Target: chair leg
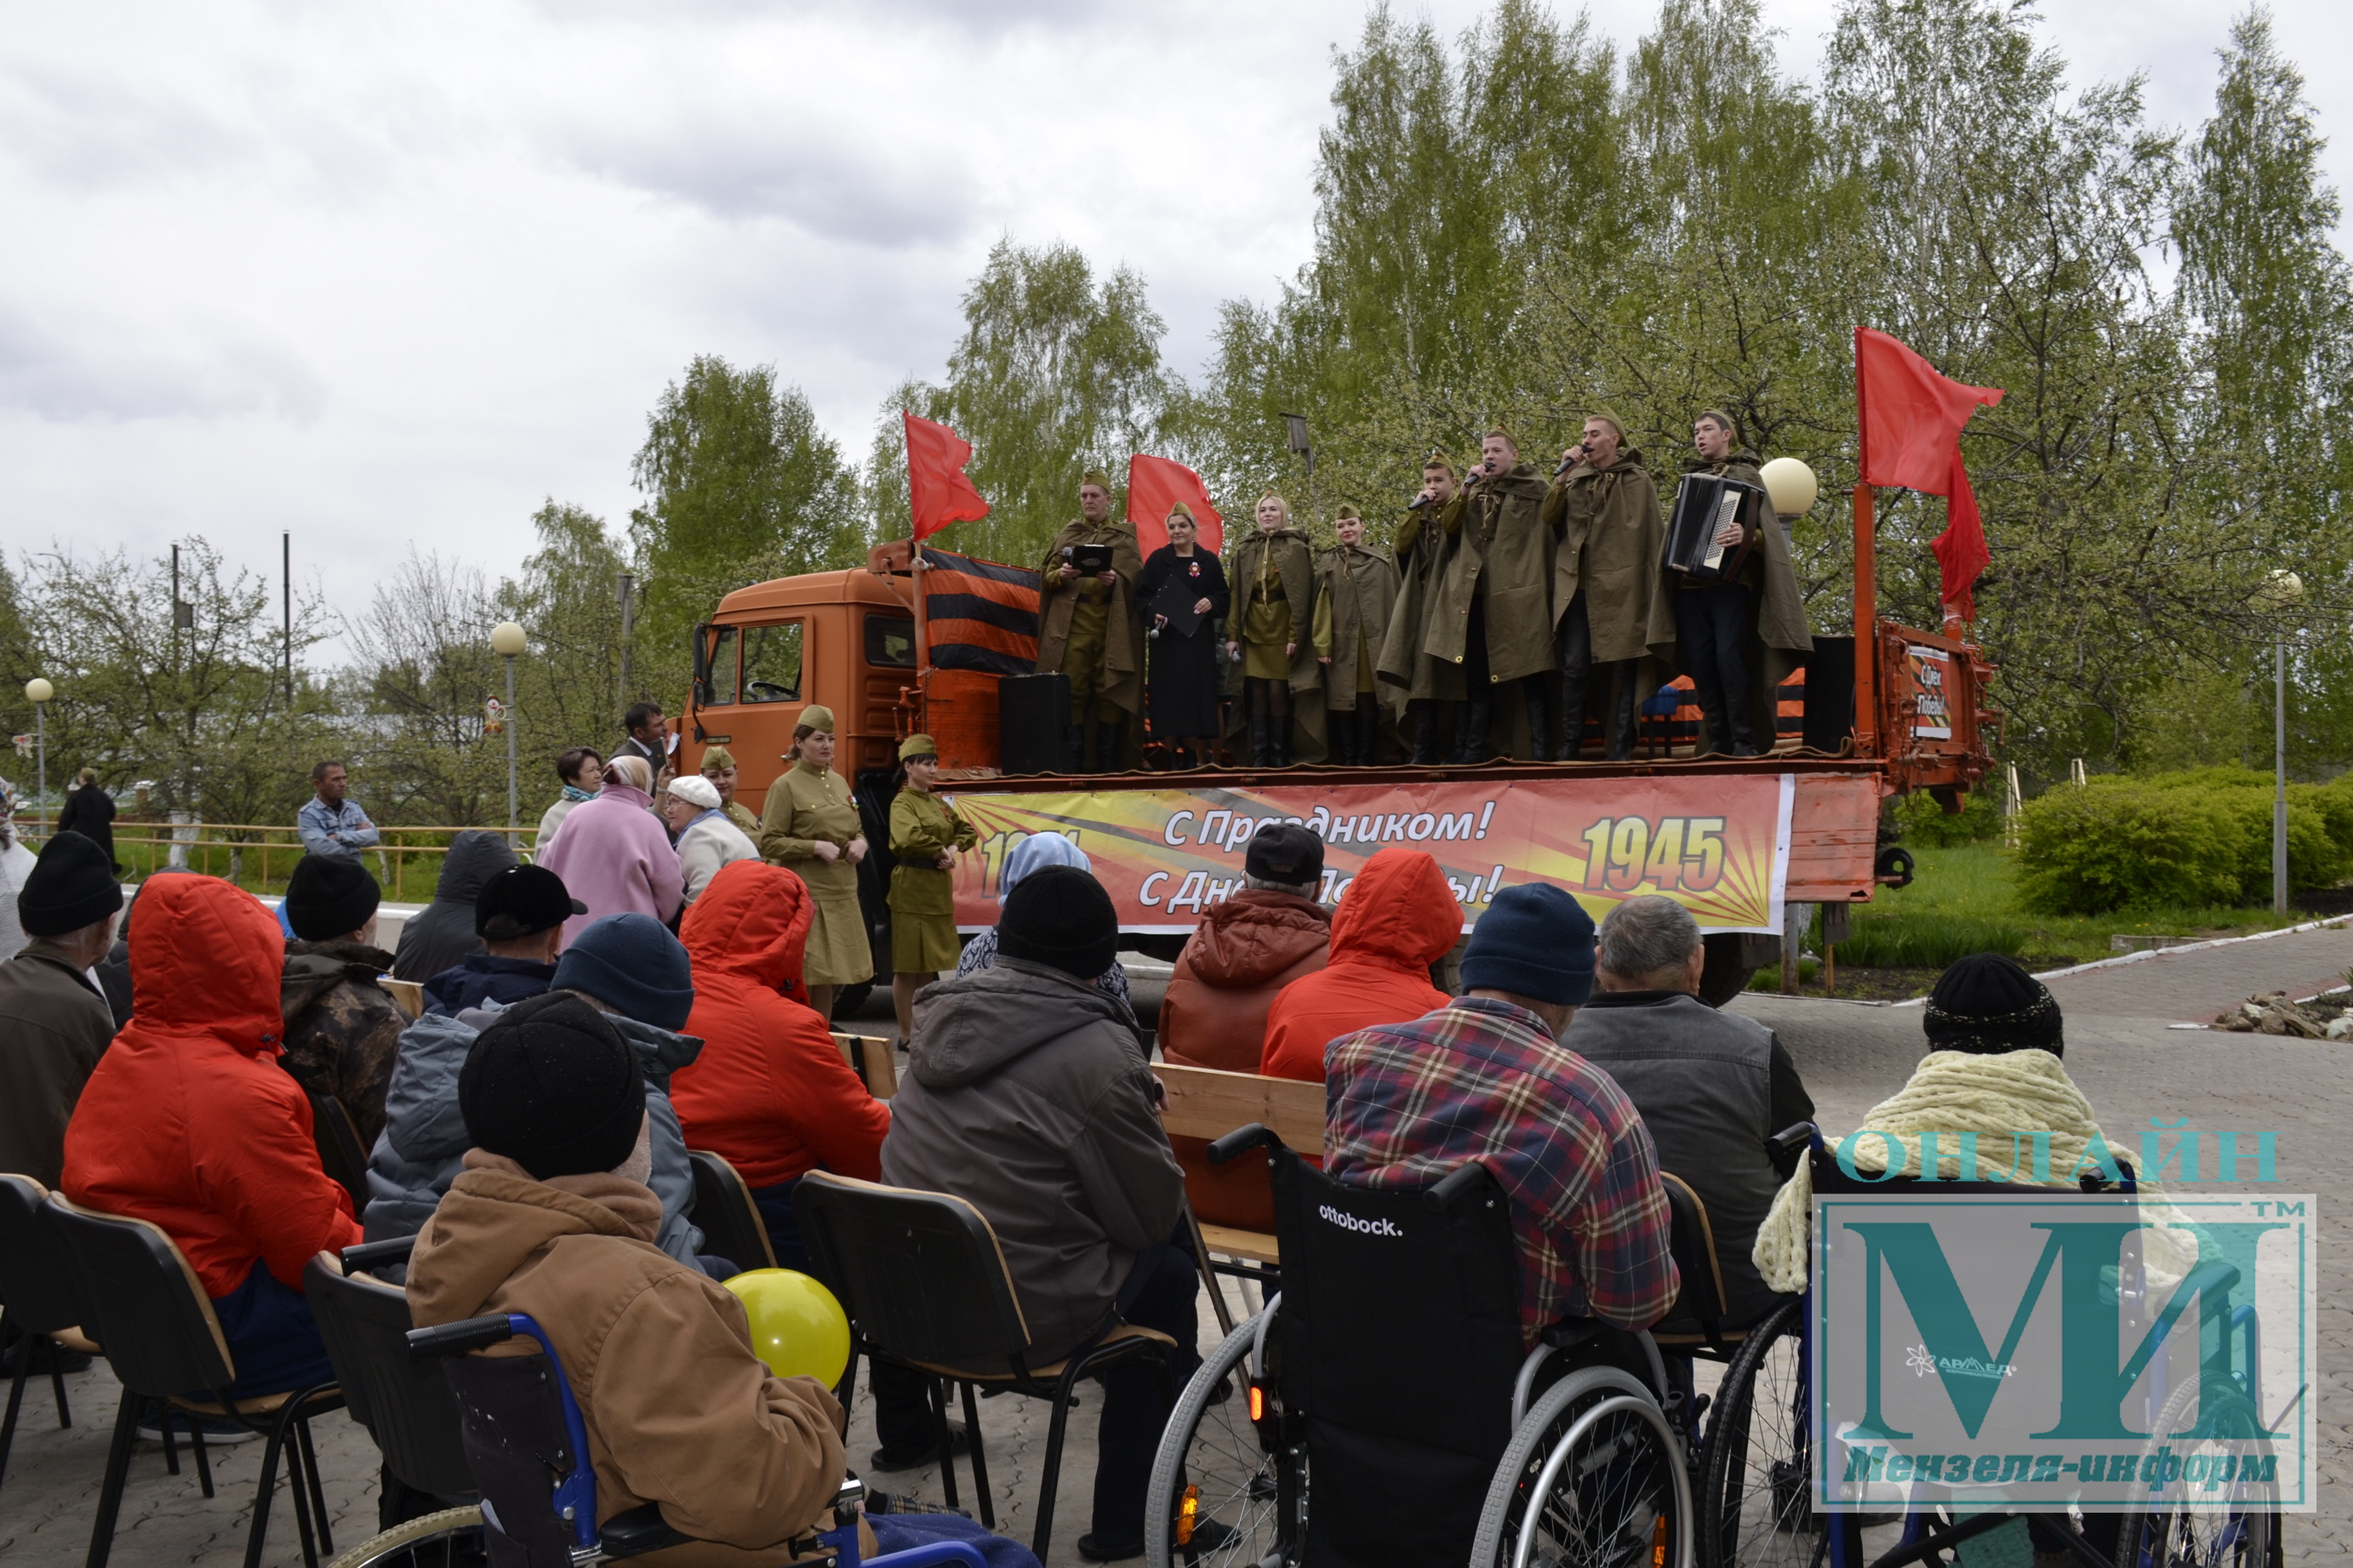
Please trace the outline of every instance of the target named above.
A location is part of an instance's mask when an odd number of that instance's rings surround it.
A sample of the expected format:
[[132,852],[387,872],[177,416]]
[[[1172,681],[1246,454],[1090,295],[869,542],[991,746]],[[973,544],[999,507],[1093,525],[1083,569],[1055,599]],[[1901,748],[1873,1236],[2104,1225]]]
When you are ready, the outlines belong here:
[[935,1449],[939,1464],[944,1506],[952,1510],[958,1508],[951,1434],[944,1385],[941,1380],[933,1377],[928,1384],[928,1395],[934,1419]]
[[[167,1473],[173,1476],[181,1474],[174,1429],[175,1412],[168,1401],[158,1401],[159,1419]],[[190,1426],[193,1434],[195,1422],[192,1416]]]
[[984,1447],[974,1385],[967,1383],[961,1384],[963,1407],[966,1416],[970,1458],[978,1509],[984,1527],[993,1531],[995,1528],[993,1500],[987,1472]]
[[119,1513],[121,1500],[133,1449],[142,1396],[126,1388],[122,1394],[86,1561],[86,1568],[105,1568]]
[[317,1568],[317,1557],[309,1489],[306,1482],[299,1438],[300,1423],[296,1423],[288,1430],[282,1451],[285,1462],[287,1484],[296,1516],[298,1538],[305,1568]]
[[191,1447],[204,1497],[209,1500],[216,1496],[215,1486],[209,1465],[208,1455],[203,1426],[200,1421],[192,1420],[190,1424]]
[[331,1557],[335,1553],[308,1418],[297,1418],[296,1426],[301,1450],[305,1478],[311,1500],[311,1510],[318,1542],[318,1555]]
[[1039,1487],[1038,1521],[1033,1536],[1033,1553],[1042,1564],[1046,1561],[1056,1502],[1069,1412],[1073,1403],[1076,1384],[1087,1367],[1091,1357],[1082,1354],[1072,1356],[1058,1383],[1052,1404],[1048,1443]]
[[[282,1418],[272,1423],[268,1433],[258,1482],[253,1519],[249,1532],[244,1568],[259,1568],[287,1424]],[[295,1462],[290,1456],[288,1462],[290,1468]]]
[[48,1352],[51,1359],[50,1377],[58,1411],[58,1426],[62,1430],[72,1426],[70,1409],[61,1367],[58,1363],[58,1357],[63,1353],[62,1348],[51,1342]]
[[0,1418],[0,1481],[5,1481],[5,1470],[30,1367],[29,1342],[26,1346],[27,1353],[13,1378],[5,1416]]

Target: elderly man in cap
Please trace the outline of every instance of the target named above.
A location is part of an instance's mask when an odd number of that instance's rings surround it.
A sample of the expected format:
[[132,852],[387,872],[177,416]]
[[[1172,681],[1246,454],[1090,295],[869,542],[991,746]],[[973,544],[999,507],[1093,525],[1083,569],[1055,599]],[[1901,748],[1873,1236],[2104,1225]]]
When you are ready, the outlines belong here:
[[67,1127],[83,1087],[116,1031],[111,1013],[90,973],[111,947],[123,896],[106,851],[81,834],[61,833],[48,840],[15,900],[16,914],[30,943],[0,966],[0,1170],[27,1175],[53,1189],[59,1180]]
[[711,782],[718,795],[722,812],[748,837],[756,842],[760,829],[759,817],[737,799],[739,768],[731,752],[723,744],[706,747],[702,758],[699,771],[703,777]]
[[1652,642],[1673,639],[1672,616],[1661,609],[1657,599],[1665,532],[1657,487],[1639,451],[1625,444],[1621,422],[1606,409],[1586,419],[1581,442],[1562,454],[1567,471],[1545,498],[1544,517],[1559,536],[1551,591],[1561,679],[1557,759],[1578,759],[1588,696],[1597,670],[1605,689],[1604,738],[1609,760],[1630,758],[1635,734],[1639,662]]
[[[1135,592],[1144,564],[1134,526],[1112,516],[1112,483],[1101,470],[1089,469],[1078,492],[1082,516],[1057,533],[1041,562],[1039,643],[1036,668],[1039,674],[1062,673],[1069,677],[1071,695],[1071,719],[1082,772],[1110,772],[1122,753],[1124,721],[1139,710],[1142,698],[1143,641]],[[1091,574],[1082,573],[1075,556],[1082,551],[1107,552],[1108,564]]]
[[343,1106],[364,1148],[374,1142],[383,1125],[385,1099],[406,1016],[377,980],[393,963],[393,955],[375,945],[380,888],[358,858],[311,855],[296,863],[282,906],[296,939],[288,942],[281,984],[284,1066],[309,1092],[331,1098]]
[[1597,963],[1598,994],[1580,1011],[1562,1042],[1609,1075],[1641,1115],[1663,1168],[1688,1182],[1706,1208],[1723,1276],[1726,1329],[1760,1321],[1783,1298],[1766,1285],[1749,1257],[1757,1230],[1803,1152],[1777,1154],[1766,1143],[1772,1133],[1813,1118],[1814,1107],[1792,1059],[1770,1029],[1751,1018],[1706,1006],[1697,995],[1705,956],[1701,930],[1690,911],[1669,899],[1651,894],[1617,904],[1600,924]]
[[587,911],[584,903],[570,897],[561,878],[540,865],[517,865],[496,873],[484,884],[473,906],[473,926],[482,948],[424,983],[425,1013],[448,1018],[491,1003],[505,1007],[545,991],[552,984],[565,921]]
[[807,945],[805,980],[812,1006],[829,1022],[837,988],[872,980],[873,956],[858,893],[859,867],[870,848],[849,782],[834,768],[837,746],[835,716],[830,709],[812,702],[801,711],[786,760],[789,764],[768,789],[756,840],[763,859],[797,873],[811,893],[815,913]]
[[1680,1288],[1671,1252],[1671,1216],[1653,1144],[1635,1109],[1610,1078],[1561,1042],[1592,985],[1595,928],[1569,893],[1541,882],[1504,889],[1481,915],[1461,965],[1464,994],[1412,1023],[1377,1026],[1332,1041],[1327,1050],[1326,1172],[1337,1180],[1371,1188],[1426,1189],[1469,1160],[1482,1163],[1504,1191],[1519,1250],[1523,1342],[1532,1348],[1544,1330],[1566,1319],[1593,1319],[1623,1331],[1644,1330],[1666,1313]]

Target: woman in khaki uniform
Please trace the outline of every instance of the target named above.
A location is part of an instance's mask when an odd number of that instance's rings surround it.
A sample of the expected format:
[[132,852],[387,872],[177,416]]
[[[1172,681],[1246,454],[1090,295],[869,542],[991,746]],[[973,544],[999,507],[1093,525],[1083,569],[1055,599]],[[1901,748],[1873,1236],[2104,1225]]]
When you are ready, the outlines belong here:
[[961,953],[954,915],[953,873],[960,852],[974,847],[977,835],[936,792],[938,756],[933,738],[916,733],[902,742],[898,753],[905,784],[894,798],[890,818],[890,848],[895,859],[888,901],[892,912],[893,1002],[902,1042],[912,1042],[912,1007],[916,991],[955,965]]
[[831,767],[836,747],[836,720],[830,709],[813,703],[803,710],[786,760],[794,763],[768,788],[757,840],[764,860],[796,871],[809,889],[815,914],[807,944],[804,979],[815,1010],[829,1020],[836,988],[872,980],[871,951],[858,898],[858,867],[869,848],[849,784]]
[[704,752],[701,765],[702,775],[711,781],[721,796],[722,809],[727,819],[755,842],[760,835],[760,820],[736,797],[738,766],[726,747],[713,744]]

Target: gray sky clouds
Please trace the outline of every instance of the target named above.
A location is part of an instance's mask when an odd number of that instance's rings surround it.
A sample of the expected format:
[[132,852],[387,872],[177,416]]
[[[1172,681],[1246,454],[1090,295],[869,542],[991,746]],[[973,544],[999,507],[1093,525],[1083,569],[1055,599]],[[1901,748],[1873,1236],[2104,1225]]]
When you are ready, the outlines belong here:
[[[621,521],[646,410],[695,353],[777,364],[850,451],[863,452],[880,398],[904,374],[938,375],[957,325],[957,295],[995,238],[1064,239],[1147,277],[1177,370],[1198,368],[1220,300],[1268,297],[1310,252],[1314,132],[1325,116],[1331,46],[1354,42],[1361,0],[1177,0],[1124,6],[1077,0],[646,6],[519,3],[44,6],[8,5],[0,109],[0,539],[14,550],[128,548],[150,553],[199,532],[254,568],[275,571],[278,530],[294,530],[297,570],[350,613],[411,544],[510,573],[529,543],[528,515],[547,494]],[[2046,0],[2044,31],[2083,82],[2144,70],[2155,120],[2190,124],[2205,113],[2229,12],[2187,0]],[[2306,69],[2327,133],[2343,137],[2353,99],[2330,68],[2353,38],[2344,5],[2297,0],[2276,8],[2281,41]],[[1831,0],[1767,0],[1791,67],[1812,72]],[[1630,45],[1651,12],[1612,7],[1596,25]],[[1478,14],[1467,0],[1432,0],[1428,14],[1451,32]],[[2353,152],[2329,152],[2340,184]]]

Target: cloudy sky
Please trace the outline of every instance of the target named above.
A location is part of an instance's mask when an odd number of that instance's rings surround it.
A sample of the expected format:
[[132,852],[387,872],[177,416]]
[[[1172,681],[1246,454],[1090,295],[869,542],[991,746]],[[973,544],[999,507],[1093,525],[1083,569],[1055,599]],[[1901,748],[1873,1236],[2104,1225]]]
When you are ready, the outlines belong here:
[[[8,0],[0,98],[0,540],[13,554],[52,546],[155,553],[194,534],[274,574],[280,530],[292,530],[298,576],[355,613],[381,572],[414,547],[511,573],[529,544],[528,515],[550,494],[620,521],[633,500],[627,469],[654,397],[697,352],[778,365],[851,451],[863,451],[880,398],[904,374],[938,375],[956,328],[958,293],[997,237],[1075,242],[1099,263],[1138,267],[1169,324],[1168,358],[1187,374],[1199,364],[1221,299],[1269,295],[1309,254],[1314,132],[1326,116],[1331,50],[1362,27],[1364,0],[1235,0],[622,4],[41,5]],[[2209,0],[2044,0],[2044,31],[2083,82],[2145,71],[2155,119],[2190,124],[2206,113],[2229,13]],[[2337,0],[2280,0],[2275,20],[2333,136],[2353,119],[2353,89],[2333,67],[2353,39],[2353,9]],[[1812,73],[1833,0],[1767,0],[1790,66]],[[1601,28],[1630,45],[1651,11],[1610,6]],[[1432,0],[1427,14],[1452,32],[1482,9],[1473,0]],[[2329,152],[2342,185],[2353,150]]]

